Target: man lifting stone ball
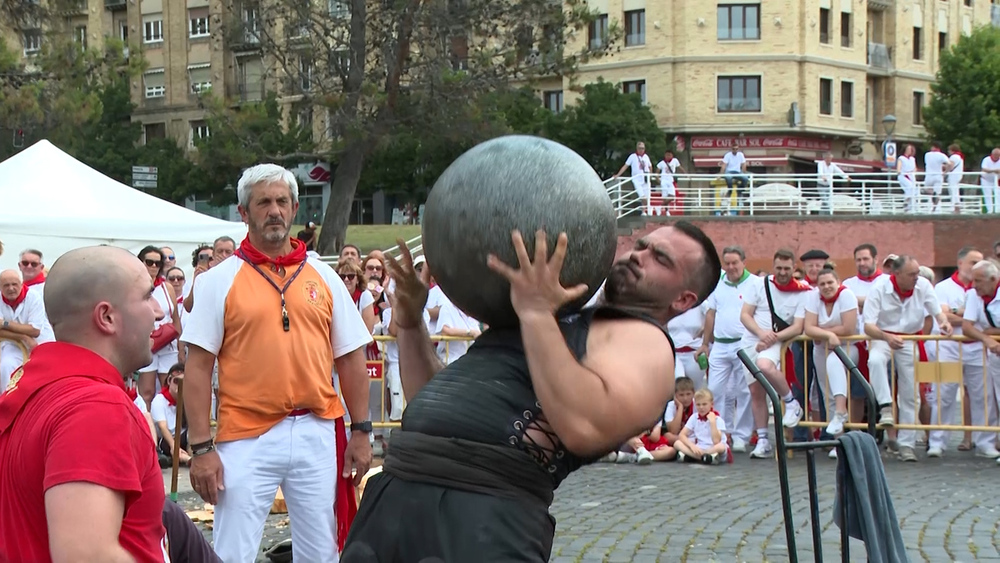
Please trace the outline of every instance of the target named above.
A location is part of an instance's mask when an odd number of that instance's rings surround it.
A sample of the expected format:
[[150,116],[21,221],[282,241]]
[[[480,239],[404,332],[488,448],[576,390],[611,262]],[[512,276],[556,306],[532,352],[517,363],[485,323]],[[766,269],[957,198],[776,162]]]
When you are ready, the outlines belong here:
[[437,358],[422,318],[433,261],[418,275],[406,245],[400,240],[401,260],[387,259],[387,266],[397,286],[391,302],[398,333],[401,379],[408,404],[400,429],[394,431],[382,473],[370,480],[340,560],[346,563],[379,562],[548,561],[556,525],[548,510],[556,487],[573,471],[655,424],[673,391],[674,348],[663,328],[669,320],[705,301],[720,277],[720,260],[710,239],[692,223],[680,222],[650,232],[614,263],[607,277],[604,307],[566,312],[565,305],[587,298],[588,286],[559,282],[568,248],[567,234],[559,233],[551,257],[545,231],[534,234],[533,259],[519,231],[510,235],[518,264],[511,266],[489,252],[487,266],[507,282],[518,326],[491,326],[460,359],[445,368]]

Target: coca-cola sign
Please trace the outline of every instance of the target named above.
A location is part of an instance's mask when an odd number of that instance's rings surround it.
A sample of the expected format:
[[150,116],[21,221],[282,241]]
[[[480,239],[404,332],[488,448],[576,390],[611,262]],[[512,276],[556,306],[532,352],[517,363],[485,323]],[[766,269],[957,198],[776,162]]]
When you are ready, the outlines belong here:
[[793,149],[815,151],[828,151],[832,149],[832,142],[828,140],[778,136],[749,136],[739,139],[732,137],[701,136],[691,138],[690,145],[692,150],[729,149],[734,142],[738,143],[741,149],[753,148],[772,149]]

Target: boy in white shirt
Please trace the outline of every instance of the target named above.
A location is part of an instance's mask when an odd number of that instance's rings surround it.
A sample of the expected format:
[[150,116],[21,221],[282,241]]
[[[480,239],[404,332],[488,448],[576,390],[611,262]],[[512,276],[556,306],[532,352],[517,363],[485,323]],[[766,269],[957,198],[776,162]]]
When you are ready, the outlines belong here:
[[964,173],[964,156],[960,151],[960,146],[956,143],[948,146],[949,159],[951,163],[951,168],[946,179],[951,202],[952,213],[958,213],[960,208],[960,183]]
[[948,156],[942,152],[940,143],[935,141],[931,145],[931,149],[924,155],[925,171],[925,178],[924,180],[925,188],[931,189],[933,193],[932,213],[938,213],[941,211],[940,204],[944,178],[944,174],[951,172],[954,165]]
[[707,389],[701,389],[695,393],[694,398],[697,415],[689,418],[682,431],[676,444],[678,452],[677,459],[681,461],[691,461],[715,465],[723,461],[732,462],[732,457],[725,436],[726,429],[724,422],[713,409],[714,403],[712,393]]
[[[663,159],[656,166],[660,173],[660,187],[663,198],[663,211],[665,215],[669,215],[669,207],[676,197],[676,184],[674,175],[678,170],[685,171],[679,161],[672,152],[673,151],[666,151]],[[659,214],[659,209],[654,209],[652,214]]]

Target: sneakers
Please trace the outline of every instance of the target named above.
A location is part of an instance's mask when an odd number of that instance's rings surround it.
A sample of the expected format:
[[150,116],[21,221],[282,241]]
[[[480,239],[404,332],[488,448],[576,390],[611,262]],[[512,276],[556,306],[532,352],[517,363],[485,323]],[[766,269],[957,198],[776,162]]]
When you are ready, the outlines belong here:
[[988,446],[987,448],[977,448],[976,452],[976,456],[985,458],[994,459],[1000,458],[1000,452],[996,448],[992,446]]
[[826,432],[832,436],[840,435],[844,430],[844,426],[848,419],[848,413],[835,413],[832,419],[826,428]]
[[797,426],[803,415],[803,410],[797,400],[793,400],[789,402],[784,402],[784,412],[782,420],[783,425],[790,428]]
[[644,447],[640,447],[636,453],[636,463],[639,465],[648,465],[654,461],[654,458],[650,452]]
[[896,440],[888,439],[885,443],[885,448],[887,453],[895,455],[899,453],[899,445]]
[[918,459],[915,453],[913,448],[908,446],[900,446],[899,449],[898,460],[906,462],[916,462]]
[[732,452],[745,453],[747,450],[747,444],[742,440],[737,438],[733,438],[731,449]]
[[678,451],[676,457],[676,461],[681,463],[686,462],[688,458],[687,455],[682,452]]
[[772,447],[767,439],[759,438],[754,449],[750,454],[750,459],[766,459],[774,456]]
[[834,448],[829,451],[828,458],[830,459],[834,459],[834,460],[838,459],[837,449],[835,448]]
[[927,457],[932,458],[938,458],[942,457],[943,453],[943,449],[934,445],[933,447],[928,448],[927,453]]
[[708,465],[718,465],[720,462],[720,458],[719,454],[706,454],[701,457],[701,463]]
[[617,454],[617,459],[614,461],[619,464],[632,463],[637,463],[637,454],[633,453],[623,452],[619,451]]
[[598,460],[599,462],[614,463],[617,461],[618,451],[612,451],[603,457]]
[[890,428],[894,427],[895,423],[893,415],[891,406],[887,406],[881,410],[880,417],[877,423],[877,427],[882,428]]

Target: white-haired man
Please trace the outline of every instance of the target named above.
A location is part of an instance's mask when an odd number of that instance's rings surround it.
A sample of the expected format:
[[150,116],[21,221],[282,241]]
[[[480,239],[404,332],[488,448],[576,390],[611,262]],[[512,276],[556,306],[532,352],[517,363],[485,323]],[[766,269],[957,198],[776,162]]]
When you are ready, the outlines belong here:
[[53,340],[50,327],[46,316],[41,292],[29,290],[28,286],[22,282],[21,274],[15,270],[6,270],[0,273],[0,293],[2,297],[0,304],[0,357],[0,394],[6,389],[11,375],[25,360],[24,351],[30,351],[39,344]]
[[[981,342],[986,349],[985,376],[985,399],[988,406],[987,417],[987,425],[996,426],[998,422],[998,413],[995,399],[1000,396],[1000,343],[995,339],[1000,333],[1000,299],[997,294],[1000,287],[1000,269],[993,260],[982,260],[974,265],[972,269],[973,290],[967,292],[962,324],[963,334],[970,338]],[[973,408],[973,416],[979,410],[978,418],[973,418],[973,424],[981,424],[982,410]]]
[[[184,396],[192,454],[191,477],[193,488],[207,502],[215,504],[214,546],[223,561],[253,561],[259,551],[264,522],[280,485],[290,513],[294,559],[319,563],[337,561],[338,536],[346,540],[346,516],[339,501],[335,520],[335,495],[354,494],[347,479],[356,468],[355,485],[368,470],[372,455],[369,441],[368,392],[365,347],[373,340],[343,283],[327,265],[307,257],[304,244],[290,237],[291,223],[298,209],[298,187],[294,175],[278,165],[262,164],[246,169],[237,185],[239,211],[249,230],[236,255],[200,275],[194,290],[197,298],[182,340],[189,346]],[[218,359],[219,409],[216,437],[212,439],[210,420],[212,367]],[[354,430],[349,444],[343,439],[344,408],[330,378],[335,366]]]
[[[868,364],[871,383],[881,410],[878,426],[891,429],[896,424],[892,411],[893,395],[889,377],[889,363],[894,360],[897,384],[896,393],[899,421],[904,424],[916,424],[915,370],[914,343],[904,341],[901,336],[922,334],[925,317],[930,316],[937,320],[942,335],[952,335],[952,327],[942,310],[932,283],[920,275],[920,265],[913,257],[903,255],[896,260],[892,275],[877,280],[872,288],[864,309],[864,331],[871,339]],[[914,452],[916,436],[915,430],[900,430],[898,436],[900,461],[918,461]],[[921,359],[926,360],[925,354],[921,349]]]

